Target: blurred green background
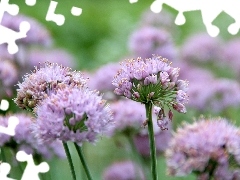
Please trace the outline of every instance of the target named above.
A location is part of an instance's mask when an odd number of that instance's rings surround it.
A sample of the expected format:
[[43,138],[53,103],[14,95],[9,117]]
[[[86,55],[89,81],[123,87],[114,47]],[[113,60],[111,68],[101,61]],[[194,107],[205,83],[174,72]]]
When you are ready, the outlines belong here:
[[[50,0],[38,0],[36,5],[32,7],[27,6],[24,1],[14,0],[10,0],[10,3],[14,3],[20,5],[20,12],[34,18],[38,19],[50,31],[55,43],[56,47],[64,48],[74,56],[77,63],[76,69],[81,70],[88,70],[93,71],[102,65],[112,61],[118,61],[125,57],[129,54],[128,45],[128,39],[132,31],[136,29],[139,25],[139,21],[142,15],[145,11],[150,9],[150,6],[153,0],[140,0],[136,3],[130,4],[128,0],[67,0],[69,1],[58,0],[58,5],[55,12],[65,15],[65,24],[62,26],[58,26],[53,22],[47,22],[45,19]],[[96,145],[86,144],[84,146],[85,155],[94,179],[101,179],[103,170],[114,161],[129,158],[128,153],[123,153],[122,147],[120,148],[110,139],[102,137]],[[201,18],[201,11],[183,13],[186,17],[186,24],[177,27],[178,34],[171,34],[176,45],[181,45],[187,37],[197,32],[205,32],[206,30]],[[66,180],[71,177],[68,165],[66,160],[56,159],[48,162],[50,165],[50,172],[46,174],[45,179],[60,180]],[[220,35],[223,39],[228,40],[239,36],[239,33],[235,36],[230,35],[227,31],[227,26],[235,21],[223,12],[213,23],[221,28]],[[187,177],[167,177],[165,174],[165,163],[163,157],[159,157],[158,165],[159,169],[159,179],[196,179],[191,175]],[[86,179],[74,147],[70,149],[74,156],[74,163],[76,167],[78,179]],[[78,17],[72,16],[70,12],[72,5],[83,9],[82,15]],[[162,7],[170,12],[176,17],[177,11],[166,5]],[[231,110],[236,114],[231,114],[232,117],[237,117],[238,110]],[[194,113],[190,111],[187,116],[191,118]],[[179,119],[188,119],[184,115],[180,115]],[[128,150],[129,147],[124,147]]]

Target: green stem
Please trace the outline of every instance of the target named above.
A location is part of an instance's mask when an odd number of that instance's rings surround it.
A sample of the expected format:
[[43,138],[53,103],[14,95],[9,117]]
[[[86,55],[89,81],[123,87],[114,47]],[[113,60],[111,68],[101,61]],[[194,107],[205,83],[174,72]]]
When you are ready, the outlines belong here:
[[6,162],[6,158],[5,153],[3,148],[2,146],[0,150],[1,154],[1,158],[2,162]]
[[146,104],[145,104],[147,120],[148,124],[148,132],[149,136],[150,150],[151,166],[152,179],[155,180],[157,180],[158,179],[157,174],[157,166],[156,151],[155,138],[153,129],[152,114],[152,103],[148,103]]
[[[136,148],[134,144],[133,138],[130,134],[128,137],[127,135],[127,138],[129,142],[132,152],[134,160],[138,163],[144,172],[144,173],[147,177],[148,173],[146,170],[143,159],[142,158]],[[139,173],[137,170],[136,172],[139,177]]]
[[73,163],[72,160],[69,149],[67,145],[67,143],[63,142],[63,146],[67,157],[71,172],[73,180],[76,180],[76,176]]
[[81,147],[79,146],[75,143],[74,144],[77,151],[82,164],[88,179],[88,180],[92,180],[92,178],[88,167],[84,158],[84,157]]

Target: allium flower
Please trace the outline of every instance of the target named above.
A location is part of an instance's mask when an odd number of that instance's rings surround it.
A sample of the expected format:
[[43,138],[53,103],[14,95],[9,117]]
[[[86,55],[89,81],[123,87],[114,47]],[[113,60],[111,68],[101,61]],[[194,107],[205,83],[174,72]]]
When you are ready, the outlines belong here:
[[116,74],[120,67],[121,66],[117,63],[110,63],[101,67],[93,74],[91,79],[94,79],[94,81],[89,81],[89,84],[88,84],[91,89],[96,89],[103,93],[104,93],[104,98],[111,100],[116,99],[115,94],[113,94],[114,88],[114,87],[109,79],[113,79],[111,78]]
[[145,180],[144,174],[143,172],[137,165],[130,161],[123,161],[121,162],[117,162],[113,164],[105,170],[104,174],[103,175],[103,179],[106,180]]
[[163,120],[165,116],[164,109],[165,106],[172,107],[179,112],[184,113],[186,112],[185,104],[188,100],[186,92],[187,91],[188,81],[178,80],[179,72],[179,68],[174,68],[170,66],[170,62],[166,59],[162,58],[159,56],[153,56],[152,58],[143,60],[144,59],[138,58],[137,60],[131,59],[123,63],[121,68],[116,75],[113,80],[113,85],[117,87],[114,91],[117,95],[121,95],[133,100],[144,104],[151,103],[161,108],[161,112],[158,113],[158,120]]
[[13,86],[17,81],[18,77],[18,72],[16,67],[11,61],[7,60],[2,60],[0,59],[0,92],[0,98],[6,94],[9,96],[13,95],[12,94]]
[[120,100],[111,104],[111,108],[113,113],[113,117],[115,122],[115,126],[110,129],[109,133],[112,135],[118,132],[124,132],[128,133],[128,131],[134,132],[138,132],[146,119],[145,109],[143,105],[139,103],[129,100]]
[[[172,175],[185,175],[194,172],[200,179],[204,179],[203,177],[211,178],[211,176],[215,179],[233,179],[232,177],[236,174],[235,170],[240,170],[238,169],[232,169],[236,165],[240,166],[240,130],[225,119],[221,118],[205,119],[201,118],[200,120],[195,122],[192,124],[186,124],[182,127],[178,129],[170,143],[170,147],[166,152],[167,163],[168,169],[168,173]],[[223,177],[223,174],[227,175],[227,177]]]
[[142,16],[140,22],[142,26],[151,26],[159,28],[166,30],[172,34],[174,33],[178,33],[176,31],[176,27],[173,23],[174,21],[174,17],[169,11],[162,9],[163,10],[159,13],[154,13],[150,10],[146,11]]
[[33,132],[39,140],[44,142],[53,141],[57,139],[64,141],[72,141],[77,143],[81,145],[83,141],[95,142],[98,134],[104,133],[113,125],[113,121],[111,113],[109,106],[105,105],[105,102],[99,94],[99,93],[94,91],[90,91],[86,88],[71,88],[67,87],[67,88],[57,90],[56,94],[52,94],[38,105],[36,113],[38,118],[32,127]]
[[31,44],[47,45],[51,44],[52,40],[49,32],[36,20],[32,18],[28,17],[24,15],[19,14],[16,16],[12,16],[6,13],[5,13],[2,20],[1,24],[6,27],[13,30],[18,32],[19,30],[20,23],[23,21],[25,21],[29,22],[31,27],[27,34],[27,37],[19,40],[18,42],[22,43],[23,44]]
[[154,27],[148,26],[150,27],[144,27],[138,30],[132,34],[129,41],[129,45],[130,49],[133,53],[139,57],[146,58],[148,58],[152,56],[152,54],[158,54],[168,59],[173,59],[174,61],[176,54],[176,50],[173,44],[170,36],[168,32]]
[[214,89],[214,93],[210,100],[209,101],[210,107],[212,111],[218,112],[231,106],[239,106],[240,104],[240,85],[237,81],[229,79],[217,79],[214,83],[212,88]]
[[11,61],[5,60],[1,60],[0,58],[0,65],[1,63],[0,70],[0,84],[5,87],[9,87],[14,85],[17,81],[18,77],[18,72],[16,67]]
[[240,73],[240,60],[239,62],[240,54],[240,50],[239,52],[240,46],[240,38],[235,39],[234,37],[234,40],[229,41],[224,47],[224,56],[223,60],[224,60],[226,65],[230,66],[235,73],[239,76],[240,75],[239,71]]
[[45,63],[44,66],[40,67],[38,70],[37,66],[33,72],[33,73],[25,75],[24,80],[23,82],[18,84],[19,88],[18,90],[17,88],[17,98],[14,100],[17,105],[21,108],[26,109],[33,109],[37,104],[48,96],[52,93],[54,93],[57,89],[62,88],[66,86],[82,86],[84,85],[86,80],[83,78],[81,73],[76,71],[71,71],[71,69],[69,68],[63,67],[56,64],[50,63]]
[[15,135],[13,136],[8,135],[0,133],[0,137],[1,141],[0,146],[7,146],[17,151],[22,150],[29,154],[37,155],[41,155],[45,158],[51,159],[53,155],[55,155],[59,157],[65,157],[63,147],[61,142],[55,141],[51,143],[49,143],[39,144],[38,141],[31,132],[30,127],[30,125],[34,122],[31,122],[35,119],[33,117],[26,114],[19,113],[17,114],[4,116],[0,116],[0,125],[6,127],[7,127],[8,122],[9,118],[13,116],[17,118],[19,120],[19,124],[16,126],[15,131]]
[[49,50],[34,50],[30,51],[27,58],[28,58],[28,62],[30,67],[39,66],[39,63],[44,63],[46,60],[51,63],[55,63],[61,65],[65,67],[74,67],[74,60],[72,56],[65,51],[61,49],[53,49]]
[[218,61],[221,57],[222,56],[222,52],[221,43],[219,39],[215,38],[212,37],[207,34],[198,34],[189,38],[184,44],[181,52],[183,60],[185,60],[189,62],[192,62],[203,63],[216,60]]

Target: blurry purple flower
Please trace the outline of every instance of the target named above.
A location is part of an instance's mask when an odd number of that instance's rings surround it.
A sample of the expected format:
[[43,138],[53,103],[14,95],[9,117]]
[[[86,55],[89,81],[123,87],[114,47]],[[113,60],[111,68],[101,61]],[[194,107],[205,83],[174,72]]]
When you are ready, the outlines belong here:
[[17,16],[12,16],[8,14],[5,13],[2,20],[1,25],[18,32],[19,30],[20,23],[23,21],[25,21],[29,22],[31,27],[27,34],[27,37],[19,40],[18,42],[19,42],[22,44],[29,45],[36,44],[43,45],[47,45],[47,46],[52,43],[52,40],[49,32],[36,20],[32,18],[25,16],[27,15],[22,15],[18,14]]
[[[231,176],[235,175],[230,167],[240,163],[240,132],[238,128],[231,124],[225,119],[221,118],[214,119],[204,119],[202,118],[192,124],[184,124],[183,127],[178,128],[171,142],[170,141],[170,146],[166,153],[168,172],[171,175],[185,175],[194,172],[200,177],[199,179],[204,179],[203,177],[206,177],[213,175],[215,180],[220,178],[229,171]],[[234,162],[230,163],[230,160]]]
[[217,79],[214,84],[212,88],[214,88],[214,96],[209,100],[211,110],[218,112],[231,106],[239,106],[240,104],[240,85],[237,81],[229,79]]
[[[178,80],[179,72],[179,68],[174,68],[170,66],[170,62],[166,59],[159,56],[152,56],[154,57],[145,60],[138,58],[137,60],[131,59],[127,61],[122,63],[122,67],[115,76],[112,82],[116,88],[114,91],[117,95],[121,95],[138,102],[145,104],[151,102],[155,105],[163,109],[162,113],[163,117],[165,116],[164,112],[164,106],[172,107],[179,112],[185,113],[186,111],[184,104],[188,101],[188,98],[186,92],[188,84],[186,81],[184,84],[182,80]],[[178,95],[181,94],[181,96]]]
[[[15,135],[13,136],[6,135],[0,134],[1,143],[0,145],[3,146],[7,146],[17,151],[22,150],[29,154],[37,155],[41,155],[45,158],[49,159],[53,157],[53,155],[55,155],[62,158],[65,157],[65,153],[61,142],[55,141],[51,143],[47,143],[39,144],[38,140],[33,136],[35,135],[31,133],[30,126],[33,123],[34,119],[33,117],[26,114],[18,113],[19,114],[14,114],[14,117],[18,118],[19,122],[15,129]],[[8,115],[6,116],[0,116],[0,125],[6,127],[8,123],[8,119],[13,115]]]
[[109,79],[112,79],[119,69],[120,68],[120,64],[118,63],[111,63],[104,65],[98,69],[95,73],[93,73],[91,78],[92,80],[93,81],[89,81],[88,86],[92,89],[96,89],[103,93],[104,93],[103,97],[108,100],[114,100],[116,99],[116,95],[113,93],[114,89],[114,87]]
[[28,62],[30,67],[39,66],[39,63],[41,63],[41,64],[47,61],[51,63],[55,63],[59,65],[61,65],[65,67],[74,67],[74,60],[72,56],[65,51],[61,49],[42,50],[37,49],[39,50],[34,50],[30,51],[27,58],[28,58]]
[[16,82],[17,82],[18,78],[18,71],[16,67],[11,61],[7,60],[1,60],[1,56],[0,59],[0,99],[4,96],[6,95],[11,96],[13,91],[14,87],[13,87]]
[[5,87],[10,87],[14,85],[17,81],[18,77],[18,72],[16,67],[11,61],[7,60],[0,60],[0,65],[1,63],[0,70],[0,84]]
[[99,92],[91,91],[84,87],[80,88],[73,88],[65,87],[67,88],[57,90],[56,94],[52,94],[38,105],[36,113],[37,114],[37,118],[36,122],[32,125],[32,129],[37,138],[41,141],[45,142],[49,142],[53,141],[57,139],[64,141],[72,141],[78,143],[80,146],[84,141],[95,142],[98,135],[106,132],[113,125],[113,121],[111,112],[109,106],[106,105],[105,102],[99,94]]
[[66,86],[83,86],[87,80],[83,78],[81,73],[76,71],[71,71],[71,69],[66,67],[60,66],[56,64],[50,63],[46,63],[41,67],[39,69],[35,66],[35,70],[30,74],[25,75],[23,82],[18,84],[19,89],[17,89],[17,98],[15,98],[15,102],[20,108],[27,109],[33,109],[37,104],[59,88],[63,88]]
[[156,27],[152,27],[148,26],[150,27],[144,27],[140,29],[139,29],[132,34],[129,41],[129,47],[130,49],[136,56],[144,58],[149,58],[153,55],[151,54],[156,54],[166,58],[169,59],[174,60],[176,56],[176,50],[173,44],[169,34],[167,31],[155,28]]
[[215,38],[212,37],[207,34],[196,34],[192,36],[183,44],[183,46],[181,51],[182,57],[182,59],[188,62],[203,63],[216,60],[217,62],[222,56],[222,52],[221,43],[219,39]]
[[226,65],[230,66],[235,72],[239,77],[240,73],[240,60],[239,62],[240,56],[240,50],[239,52],[240,46],[240,38],[238,38],[233,40],[232,40],[227,43],[224,47],[224,56],[223,60],[225,61]]
[[122,132],[122,133],[126,131],[138,132],[141,127],[144,121],[146,120],[145,109],[143,105],[139,103],[129,100],[120,100],[116,102],[114,102],[111,104],[111,108],[113,113],[113,117],[115,122],[115,126],[110,129],[109,134],[112,135],[118,132]]
[[140,22],[142,26],[152,26],[154,27],[163,29],[171,33],[172,34],[176,33],[176,27],[173,22],[174,22],[174,17],[169,11],[162,9],[163,10],[159,13],[154,13],[151,11],[150,10],[145,12],[142,16]]
[[144,174],[142,170],[137,165],[130,161],[124,161],[122,162],[117,162],[113,164],[104,171],[103,178],[105,180],[145,180]]

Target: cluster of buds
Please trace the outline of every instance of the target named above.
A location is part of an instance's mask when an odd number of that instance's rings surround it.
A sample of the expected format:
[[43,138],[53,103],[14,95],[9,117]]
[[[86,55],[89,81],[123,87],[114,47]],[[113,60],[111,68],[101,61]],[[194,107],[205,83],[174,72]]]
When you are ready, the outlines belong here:
[[[187,91],[188,87],[188,82],[184,80],[178,80],[180,69],[171,67],[171,63],[166,59],[159,56],[152,55],[154,57],[147,59],[142,59],[140,58],[127,60],[126,62],[122,63],[122,67],[114,78],[112,83],[116,87],[114,91],[117,95],[121,95],[138,102],[145,104],[151,103],[161,109],[158,113],[159,125],[164,129],[165,125],[166,117],[164,113],[164,108],[167,107],[170,109],[172,108],[181,113],[186,113],[185,103],[187,103],[188,99]],[[172,117],[172,111],[170,111],[169,114],[170,120]]]
[[168,125],[169,119],[171,122],[173,118],[173,114],[171,110],[169,110],[168,115],[167,117],[165,114],[164,109],[162,109],[159,107],[155,106],[154,109],[154,113],[157,117],[157,124],[161,129],[162,130],[168,130]]

